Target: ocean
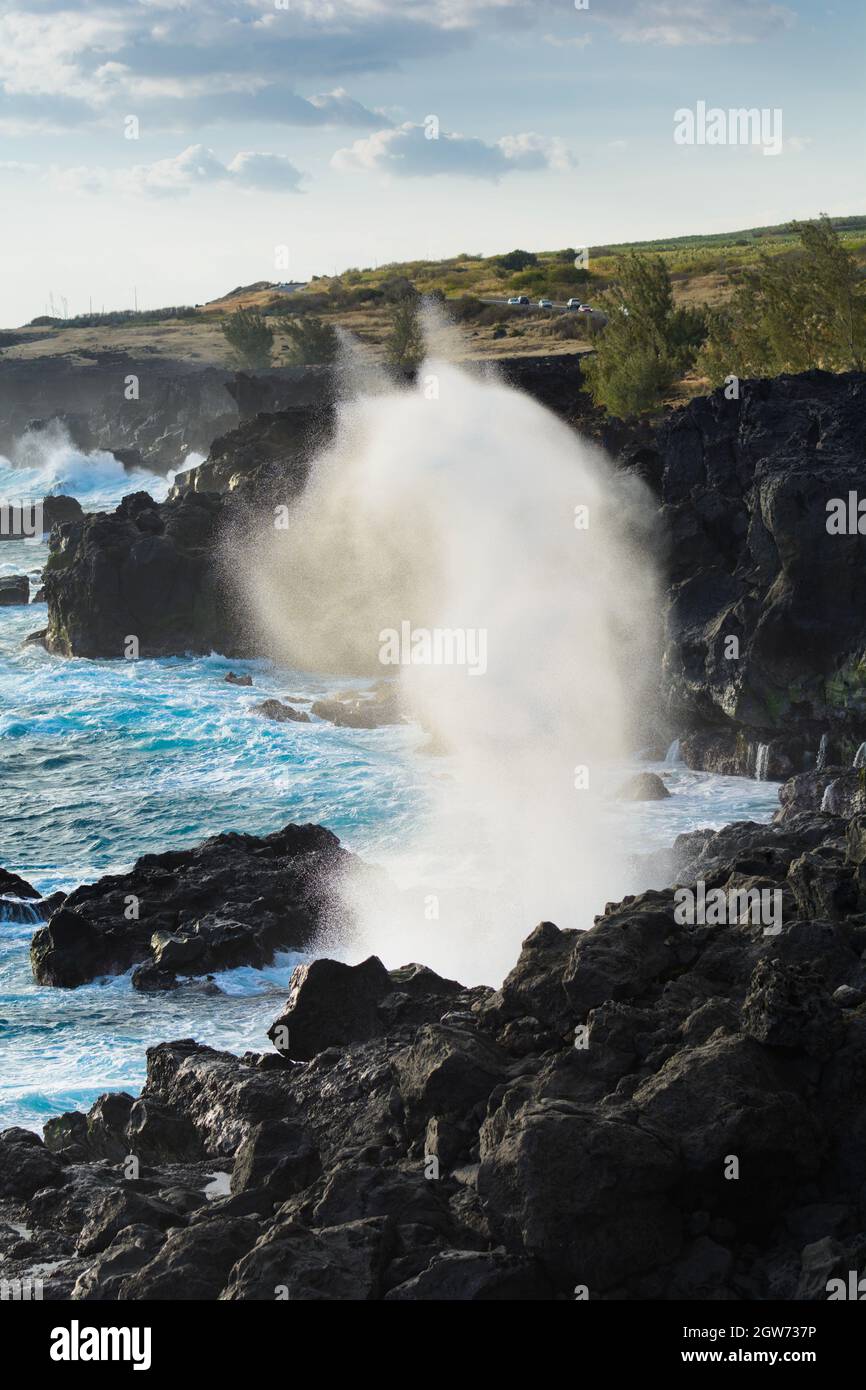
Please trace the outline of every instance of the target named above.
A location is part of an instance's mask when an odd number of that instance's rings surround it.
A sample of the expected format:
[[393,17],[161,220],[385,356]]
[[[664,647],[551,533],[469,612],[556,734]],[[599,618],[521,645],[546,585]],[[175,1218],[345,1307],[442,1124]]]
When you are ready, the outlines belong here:
[[[317,698],[355,683],[277,667],[265,661],[230,662],[221,655],[130,662],[57,658],[23,639],[48,621],[45,604],[0,608],[0,777],[5,799],[0,827],[0,864],[47,893],[128,868],[143,853],[193,846],[207,836],[229,830],[265,834],[291,821],[324,823],[353,851],[402,875],[404,883],[434,873],[417,833],[449,788],[449,760],[424,754],[425,732],[413,724],[372,730],[340,729],[324,723],[273,724],[253,714],[250,707],[267,696]],[[283,1001],[297,956],[286,955],[265,970],[237,969],[216,977],[223,993],[209,997],[187,988],[164,994],[138,994],[124,975],[69,991],[35,986],[27,954],[34,926],[0,920],[0,1129],[16,1124],[39,1130],[49,1115],[88,1107],[103,1090],[138,1091],[143,1081],[147,1046],[182,1036],[234,1051],[267,1047],[265,1031]],[[662,772],[673,795],[663,803],[611,803],[609,810],[627,847],[642,852],[669,845],[680,832],[742,819],[768,820],[777,804],[778,785],[691,772],[680,764],[642,763],[616,769],[622,780],[639,767]],[[0,459],[0,496],[72,492],[87,510],[105,510],[134,488],[164,497],[168,482],[154,475],[129,475],[108,455],[83,456],[70,447],[28,468]],[[29,573],[34,594],[48,546],[0,541],[0,574]],[[225,683],[229,669],[254,677],[251,689]]]

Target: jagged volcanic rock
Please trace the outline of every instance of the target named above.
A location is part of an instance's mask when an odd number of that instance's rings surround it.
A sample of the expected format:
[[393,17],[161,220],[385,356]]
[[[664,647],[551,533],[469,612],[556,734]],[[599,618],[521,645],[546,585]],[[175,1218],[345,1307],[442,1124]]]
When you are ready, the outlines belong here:
[[[670,535],[665,692],[673,726],[695,732],[681,747],[690,765],[749,774],[755,771],[757,743],[769,745],[768,775],[783,778],[815,766],[822,732],[830,734],[826,760],[850,760],[866,729],[866,687],[863,676],[866,647],[866,573],[863,536],[827,534],[827,503],[862,486],[866,375],[813,372],[762,381],[740,381],[738,400],[727,400],[723,388],[675,412],[658,430],[655,447],[660,461],[662,514]],[[730,638],[739,642],[739,656],[731,656]]]
[[215,836],[193,849],[143,856],[128,874],[110,876],[72,891],[59,911],[34,936],[30,949],[34,977],[38,983],[72,988],[102,975],[122,973],[138,965],[134,982],[142,988],[172,987],[177,975],[197,976],[242,965],[261,966],[271,962],[275,951],[306,949],[326,923],[337,892],[340,875],[353,860],[329,831],[316,825],[292,825],[265,837],[231,833]]
[[[44,1296],[83,1299],[520,1300],[588,1298],[750,1300],[827,1298],[827,1280],[864,1267],[866,1256],[862,1179],[866,1157],[866,820],[792,809],[782,824],[742,823],[679,837],[673,852],[679,886],[779,892],[784,909],[778,931],[742,912],[714,925],[679,920],[674,889],[648,892],[609,906],[586,933],[539,925],[499,990],[464,988],[416,965],[388,971],[374,957],[355,967],[322,959],[296,973],[289,1002],[270,1031],[280,1050],[236,1057],[185,1039],[151,1048],[143,1096],[103,1098],[86,1116],[63,1115],[46,1126],[46,1144],[15,1129],[0,1137],[0,1217],[32,1228],[27,1243],[0,1225],[9,1273],[23,1275],[37,1260],[57,1262]],[[203,1190],[214,1171],[232,1174],[228,1194],[207,1202]],[[126,1177],[129,1155],[141,1156],[137,1177]]]
[[[44,578],[48,612],[47,649],[63,655],[118,659],[130,655],[151,656],[219,651],[242,656],[240,628],[213,558],[224,515],[223,499],[214,494],[189,494],[158,506],[146,492],[127,495],[113,514],[92,514],[53,532]],[[129,638],[137,638],[138,650],[130,653]]]

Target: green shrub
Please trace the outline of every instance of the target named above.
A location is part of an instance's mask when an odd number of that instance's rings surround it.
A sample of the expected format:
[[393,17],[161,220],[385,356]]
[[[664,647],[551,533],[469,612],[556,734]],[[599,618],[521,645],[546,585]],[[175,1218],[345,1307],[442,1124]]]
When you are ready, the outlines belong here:
[[517,249],[498,258],[498,263],[504,270],[518,272],[538,264],[538,258],[536,254],[521,249]]
[[288,360],[295,365],[318,364],[333,362],[337,354],[339,342],[335,327],[315,317],[310,316],[289,321],[284,325],[288,340]]
[[417,297],[411,298],[407,296],[397,301],[392,311],[390,332],[386,342],[386,358],[391,365],[402,370],[414,370],[420,363],[424,355],[424,342],[419,313],[419,301]]
[[222,322],[222,331],[237,360],[242,366],[253,369],[263,369],[270,366],[274,337],[273,329],[268,325],[262,315],[251,309],[241,308]]
[[692,362],[705,331],[703,317],[697,311],[674,308],[670,275],[662,257],[632,252],[619,260],[613,286],[599,297],[598,304],[608,319],[593,357],[588,359],[584,369],[593,400],[617,416],[627,416],[653,408]]
[[698,368],[716,385],[729,376],[770,376],[785,372],[798,372],[818,367],[833,371],[862,369],[866,355],[866,287],[860,267],[825,216],[816,221],[792,226],[799,240],[799,247],[781,255],[762,254],[756,267],[742,269],[739,287],[730,303],[710,313],[707,342],[698,359]]

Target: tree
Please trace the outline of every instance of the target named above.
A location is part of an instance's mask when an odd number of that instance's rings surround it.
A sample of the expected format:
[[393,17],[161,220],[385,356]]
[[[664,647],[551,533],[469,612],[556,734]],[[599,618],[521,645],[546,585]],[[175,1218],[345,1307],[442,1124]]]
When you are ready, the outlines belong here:
[[388,362],[393,366],[403,370],[414,370],[420,363],[423,358],[425,349],[423,333],[420,320],[418,299],[406,297],[400,300],[394,307],[391,318],[391,329],[386,342],[386,354]]
[[253,369],[264,369],[270,366],[274,337],[273,330],[258,312],[252,309],[240,308],[222,322],[222,331],[235,356],[243,366]]
[[309,316],[288,321],[285,326],[286,332],[289,339],[288,360],[297,365],[329,363],[334,361],[338,350],[338,338],[334,327],[318,318]]
[[663,258],[632,252],[619,260],[614,283],[597,301],[609,319],[599,338],[595,354],[587,360],[584,370],[593,399],[612,413],[624,417],[653,407],[691,363],[705,333],[705,320],[699,311],[675,308],[670,276]]
[[418,292],[413,282],[405,276],[393,276],[381,282],[381,292],[386,303],[395,304],[405,299],[413,300],[417,298]]
[[527,268],[538,264],[538,258],[535,254],[520,249],[516,249],[511,252],[503,255],[498,258],[499,265],[509,271],[519,272]]
[[698,361],[698,367],[716,385],[728,376],[768,376],[818,367],[838,371],[862,368],[866,357],[866,287],[855,259],[841,242],[829,219],[824,216],[814,222],[793,225],[801,246],[791,254],[771,256],[763,252],[756,266],[744,270],[742,282],[730,303],[710,314],[708,339]]

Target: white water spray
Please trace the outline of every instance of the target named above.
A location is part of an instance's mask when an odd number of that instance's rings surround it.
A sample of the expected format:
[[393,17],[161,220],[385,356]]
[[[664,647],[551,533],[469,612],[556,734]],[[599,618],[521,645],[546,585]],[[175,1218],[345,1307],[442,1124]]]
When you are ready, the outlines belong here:
[[73,443],[63,422],[54,420],[43,429],[26,431],[16,443],[10,459],[0,455],[0,496],[41,498],[64,494],[77,498],[86,510],[116,507],[124,494],[145,489],[158,501],[165,500],[169,484],[166,478],[145,468],[128,469],[110,452],[101,449],[86,454]]
[[[544,917],[563,927],[589,927],[608,897],[624,891],[623,863],[607,800],[608,768],[626,759],[646,710],[656,651],[657,586],[646,543],[656,508],[642,483],[614,472],[605,457],[526,395],[433,358],[423,363],[415,389],[369,388],[340,407],[335,440],[316,460],[307,489],[291,510],[288,529],[267,528],[231,555],[250,609],[271,652],[288,665],[338,674],[396,675],[404,707],[448,750],[444,759],[418,753],[419,823],[417,839],[381,861],[403,890],[391,901],[362,877],[351,892],[360,923],[350,958],[376,952],[390,967],[414,958],[464,980],[496,981],[513,964],[520,940]],[[447,664],[380,665],[383,633],[408,624],[416,631],[486,634],[485,671]]]

